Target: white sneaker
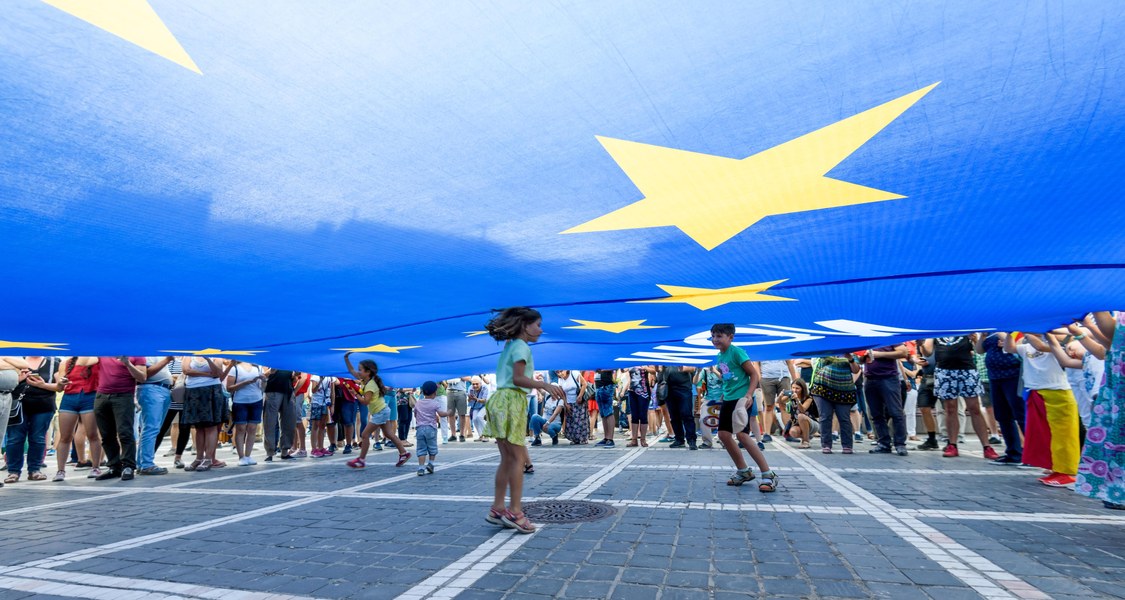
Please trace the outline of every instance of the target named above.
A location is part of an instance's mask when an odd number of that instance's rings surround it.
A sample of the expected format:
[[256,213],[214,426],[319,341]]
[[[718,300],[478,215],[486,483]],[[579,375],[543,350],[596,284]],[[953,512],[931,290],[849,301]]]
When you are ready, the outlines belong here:
[[249,466],[250,464],[249,460],[247,457],[243,457],[238,460],[238,465],[241,466]]
[[254,465],[258,464],[256,460],[255,460],[251,457],[246,457],[247,463],[249,465]]
[[92,478],[90,479],[96,478],[103,473],[102,469],[99,467],[93,467],[89,473],[88,472],[87,478]]

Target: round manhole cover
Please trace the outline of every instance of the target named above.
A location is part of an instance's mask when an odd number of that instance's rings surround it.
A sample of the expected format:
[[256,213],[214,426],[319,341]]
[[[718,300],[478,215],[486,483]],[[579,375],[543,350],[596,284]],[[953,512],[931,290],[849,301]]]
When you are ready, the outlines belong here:
[[616,510],[610,505],[594,502],[570,500],[550,500],[525,503],[523,507],[525,513],[532,522],[553,523],[574,523],[595,521],[615,514]]

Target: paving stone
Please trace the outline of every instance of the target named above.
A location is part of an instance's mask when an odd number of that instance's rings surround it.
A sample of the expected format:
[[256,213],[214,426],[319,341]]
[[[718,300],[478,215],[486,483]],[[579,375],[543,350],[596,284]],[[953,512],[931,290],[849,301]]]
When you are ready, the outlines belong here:
[[763,579],[761,582],[767,595],[771,597],[775,595],[806,596],[811,593],[810,585],[804,581],[799,579]]

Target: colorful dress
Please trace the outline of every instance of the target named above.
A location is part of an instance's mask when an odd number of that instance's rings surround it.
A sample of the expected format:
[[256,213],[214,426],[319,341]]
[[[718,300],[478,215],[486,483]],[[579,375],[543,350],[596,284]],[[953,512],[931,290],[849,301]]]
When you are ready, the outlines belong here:
[[1115,334],[1105,360],[1105,381],[1092,404],[1090,426],[1087,431],[1086,442],[1078,469],[1075,488],[1076,493],[1115,504],[1125,504],[1125,411],[1121,410],[1125,402],[1125,311],[1119,311],[1116,316]]

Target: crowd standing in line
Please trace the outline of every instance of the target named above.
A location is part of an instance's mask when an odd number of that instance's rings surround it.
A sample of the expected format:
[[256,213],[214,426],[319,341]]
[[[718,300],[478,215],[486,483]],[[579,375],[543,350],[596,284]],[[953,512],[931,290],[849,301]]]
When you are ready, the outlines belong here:
[[[621,369],[536,371],[530,349],[542,331],[541,319],[533,309],[515,308],[500,312],[488,326],[493,337],[505,344],[495,374],[475,374],[393,390],[383,383],[374,360],[344,361],[350,377],[321,376],[210,357],[0,357],[0,424],[8,483],[46,480],[47,457],[55,456],[55,482],[65,481],[69,469],[100,481],[166,474],[154,459],[165,436],[170,436],[175,468],[199,472],[226,467],[217,450],[228,442],[240,466],[254,465],[254,443],[262,441],[267,462],[358,453],[347,465],[362,469],[370,452],[395,447],[398,467],[408,463],[416,443],[419,476],[435,473],[440,444],[495,441],[501,453],[496,499],[487,520],[522,531],[535,530],[520,508],[523,476],[535,472],[527,446],[570,444],[613,448],[623,436],[627,448],[667,442],[669,448],[711,449],[718,439],[735,468],[727,483],[736,486],[758,479],[761,492],[777,490],[779,478],[763,452],[777,435],[800,450],[818,445],[822,453],[855,454],[857,444],[870,441],[869,453],[905,456],[911,451],[941,451],[942,457],[957,458],[969,423],[990,465],[1042,470],[1039,483],[1073,489],[1114,509],[1125,509],[1125,343],[1124,313],[1102,312],[1044,334],[989,332],[911,341],[832,356],[754,362],[735,341],[733,324],[717,324],[711,329],[718,360],[704,366],[637,366]],[[195,453],[188,463],[181,459],[187,450]],[[748,466],[743,449],[759,471]]]

